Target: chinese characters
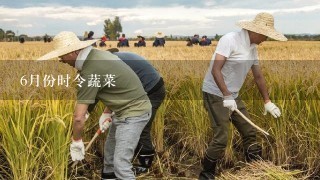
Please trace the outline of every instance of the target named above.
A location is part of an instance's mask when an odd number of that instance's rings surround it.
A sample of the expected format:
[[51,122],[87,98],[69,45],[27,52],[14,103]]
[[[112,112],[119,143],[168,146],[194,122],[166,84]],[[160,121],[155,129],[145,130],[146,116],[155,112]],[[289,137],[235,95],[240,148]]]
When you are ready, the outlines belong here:
[[[33,86],[40,87],[41,85],[44,87],[54,87],[55,85],[69,87],[69,82],[71,78],[69,74],[63,75],[57,75],[55,76],[51,74],[45,74],[42,79],[41,77],[40,79],[40,75],[35,75],[31,74],[29,78],[27,75],[23,75],[20,79],[20,84],[23,86],[30,86],[35,85]],[[77,85],[80,88],[87,84],[87,87],[105,87],[107,86],[108,88],[116,86],[115,75],[111,74],[107,74],[103,75],[93,74],[88,75],[88,77],[83,77],[79,74],[77,74],[77,75],[73,80]]]

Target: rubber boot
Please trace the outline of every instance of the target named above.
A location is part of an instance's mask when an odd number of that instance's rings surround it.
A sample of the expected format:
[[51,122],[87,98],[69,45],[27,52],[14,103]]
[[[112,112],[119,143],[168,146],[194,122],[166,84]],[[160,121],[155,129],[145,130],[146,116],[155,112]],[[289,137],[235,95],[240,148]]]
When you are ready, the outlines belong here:
[[103,173],[102,171],[101,180],[117,180],[117,178],[114,172],[110,173]]
[[137,156],[139,157],[138,158],[140,165],[135,165],[133,166],[133,170],[136,176],[137,175],[144,173],[148,173],[149,169],[151,166],[154,158],[154,154],[143,155],[141,154]]
[[205,156],[202,162],[201,161],[203,168],[203,172],[202,170],[200,174],[199,175],[199,180],[214,180],[215,178],[215,172],[217,160],[210,159],[209,157]]
[[252,162],[253,161],[263,160],[262,159],[262,149],[263,148],[259,147],[256,149],[248,149],[245,153],[245,158],[248,163]]

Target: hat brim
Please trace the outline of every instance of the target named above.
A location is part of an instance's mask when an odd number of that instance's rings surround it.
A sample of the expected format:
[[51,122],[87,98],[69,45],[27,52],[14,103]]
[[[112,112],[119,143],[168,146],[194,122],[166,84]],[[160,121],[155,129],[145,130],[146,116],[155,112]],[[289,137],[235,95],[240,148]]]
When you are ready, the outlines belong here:
[[164,38],[165,36],[166,35],[162,32],[156,32],[155,35],[156,38]]
[[237,23],[236,24],[236,25],[244,29],[260,34],[264,35],[275,40],[282,41],[287,41],[287,38],[281,33],[272,28],[265,28],[258,26],[252,22],[250,21],[241,21]]
[[68,46],[67,48],[62,48],[54,50],[37,59],[37,61],[49,60],[57,57],[62,56],[69,53],[77,50],[82,49],[89,46],[98,41],[98,39],[93,39],[95,40],[81,41],[76,44]]

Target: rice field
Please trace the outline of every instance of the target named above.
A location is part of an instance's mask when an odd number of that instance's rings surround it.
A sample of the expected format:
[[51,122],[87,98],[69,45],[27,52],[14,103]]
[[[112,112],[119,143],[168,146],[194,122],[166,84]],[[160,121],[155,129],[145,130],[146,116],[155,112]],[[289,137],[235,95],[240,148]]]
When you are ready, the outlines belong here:
[[[102,166],[103,143],[106,135],[100,136],[86,155],[86,159],[75,169],[71,168],[71,159],[69,153],[69,146],[72,128],[72,117],[76,94],[75,84],[71,82],[69,87],[62,86],[50,88],[46,87],[21,87],[20,79],[23,74],[50,74],[54,75],[65,74],[76,75],[76,71],[69,66],[55,61],[41,63],[33,61],[51,50],[51,44],[41,42],[11,43],[0,42],[0,113],[0,179],[99,179]],[[271,99],[278,105],[282,112],[281,118],[275,119],[269,115],[263,116],[263,103],[254,84],[253,77],[249,74],[240,93],[250,113],[250,119],[272,135],[268,138],[259,133],[259,140],[263,147],[263,158],[268,161],[264,163],[245,164],[241,146],[241,139],[238,132],[232,127],[229,133],[229,143],[224,157],[218,165],[219,179],[300,179],[319,177],[320,171],[320,88],[319,60],[320,54],[320,42],[307,42],[299,41],[279,42],[267,41],[258,47],[260,63],[268,85]],[[202,81],[217,43],[213,42],[213,46],[205,47],[187,47],[186,42],[168,41],[163,49],[151,47],[152,42],[147,41],[147,48],[121,48],[120,51],[128,51],[137,53],[147,58],[158,70],[164,78],[167,92],[167,98],[159,110],[153,125],[153,141],[157,151],[157,157],[150,172],[138,179],[196,179],[200,170],[200,161],[213,134],[207,114],[203,106],[201,89]],[[86,123],[84,139],[88,143],[98,127],[98,120],[103,107],[100,103]],[[105,49],[116,46],[116,42],[108,42]]]

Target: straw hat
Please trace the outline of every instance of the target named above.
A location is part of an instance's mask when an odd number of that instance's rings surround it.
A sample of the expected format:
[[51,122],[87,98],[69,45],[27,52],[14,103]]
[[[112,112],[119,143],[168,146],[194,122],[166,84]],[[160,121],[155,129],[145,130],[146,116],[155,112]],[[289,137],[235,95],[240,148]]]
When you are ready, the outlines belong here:
[[244,29],[255,32],[259,34],[262,34],[276,40],[283,41],[287,41],[287,38],[281,33],[275,30],[274,25],[274,18],[271,14],[267,13],[260,13],[258,14],[257,14],[254,20],[250,21],[240,21],[235,25],[237,25]]
[[77,50],[82,49],[91,45],[97,41],[97,38],[96,40],[80,41],[74,32],[62,31],[54,37],[53,42],[54,50],[39,58],[38,60],[47,60],[64,55]]
[[160,32],[157,32],[156,34],[156,38],[163,38],[165,36],[164,33]]

